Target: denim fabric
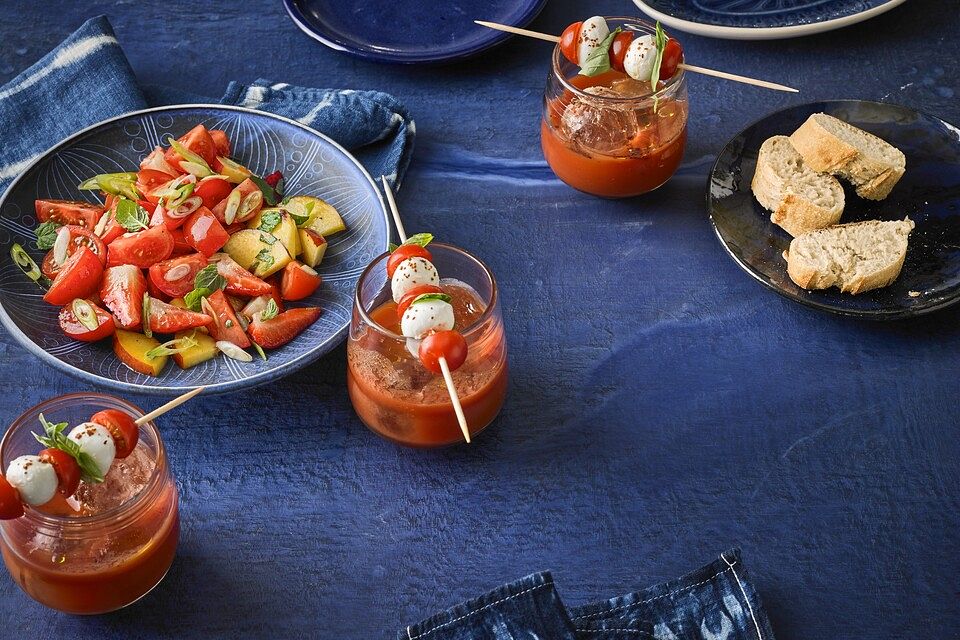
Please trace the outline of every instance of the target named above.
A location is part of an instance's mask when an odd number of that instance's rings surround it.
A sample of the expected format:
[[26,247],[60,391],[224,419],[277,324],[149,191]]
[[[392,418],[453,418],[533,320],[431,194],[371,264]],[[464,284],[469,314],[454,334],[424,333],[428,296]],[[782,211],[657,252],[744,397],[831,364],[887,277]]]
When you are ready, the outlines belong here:
[[757,593],[749,582],[739,551],[735,549],[724,552],[719,559],[678,579],[610,600],[570,609],[564,608],[549,572],[533,574],[478,598],[452,608],[399,632],[399,640],[620,640],[643,638],[658,640],[774,640],[773,633]]
[[[55,49],[0,89],[0,137],[5,143],[0,149],[0,193],[43,152],[75,132],[108,118],[147,107],[184,101],[211,103],[218,99],[153,88],[146,95],[156,102],[150,104],[141,90],[106,17],[101,16],[89,20]],[[391,96],[380,92],[305,88],[259,80],[249,85],[232,82],[219,102],[266,111],[296,120],[327,135],[354,153],[375,179],[384,174],[397,188],[410,161],[415,135],[415,125],[403,105]]]

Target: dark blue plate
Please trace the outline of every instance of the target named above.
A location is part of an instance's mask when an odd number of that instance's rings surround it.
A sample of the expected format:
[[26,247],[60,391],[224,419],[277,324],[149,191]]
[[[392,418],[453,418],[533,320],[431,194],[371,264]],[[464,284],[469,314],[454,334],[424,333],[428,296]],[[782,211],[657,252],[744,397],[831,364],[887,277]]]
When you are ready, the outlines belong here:
[[651,18],[659,20],[669,27],[689,33],[711,37],[738,39],[775,39],[801,36],[827,31],[870,19],[895,7],[906,0],[633,0],[638,7]]
[[[721,152],[708,181],[707,206],[718,238],[735,261],[754,278],[782,295],[809,306],[839,314],[876,319],[895,319],[919,315],[946,307],[960,299],[960,129],[932,116],[902,106],[864,101],[831,101],[796,106],[768,115],[734,137]],[[870,132],[898,147],[906,155],[906,172],[886,200],[876,202],[861,199],[844,183],[846,204],[841,223],[871,219],[896,220],[908,216],[917,224],[910,236],[905,262],[899,278],[890,286],[854,296],[834,289],[808,292],[794,284],[788,276],[782,255],[792,237],[769,220],[769,213],[753,197],[750,186],[762,142],[773,135],[789,135],[813,113],[824,112]]]
[[345,2],[341,0],[283,0],[287,11],[297,26],[309,36],[334,49],[375,61],[399,63],[426,63],[455,60],[475,54],[505,41],[512,35],[477,25],[473,20],[487,20],[515,26],[525,26],[541,11],[547,0],[447,0],[443,2],[427,2],[420,0],[369,0],[365,2]]
[[[387,249],[388,237],[387,214],[379,192],[363,167],[345,150],[327,137],[293,120],[243,108],[212,105],[187,105],[148,109],[104,121],[74,135],[49,150],[13,182],[0,202],[0,322],[20,344],[52,366],[89,382],[122,391],[172,395],[203,384],[213,393],[240,390],[270,381],[293,372],[328,352],[345,338],[357,278],[370,261]],[[243,363],[221,356],[184,371],[170,361],[159,378],[140,374],[126,367],[114,354],[109,340],[91,344],[71,340],[58,328],[58,309],[41,301],[42,289],[26,278],[10,259],[10,245],[20,243],[39,265],[45,252],[36,249],[33,233],[35,226],[34,199],[42,198],[95,200],[95,193],[75,189],[84,178],[100,173],[135,170],[144,154],[171,135],[177,137],[199,123],[226,131],[233,145],[232,156],[259,175],[282,169],[289,194],[315,195],[331,203],[341,214],[349,230],[331,237],[327,252],[318,269],[324,280],[320,290],[296,306],[318,305],[324,310],[319,320],[291,343],[268,353],[268,360]]]

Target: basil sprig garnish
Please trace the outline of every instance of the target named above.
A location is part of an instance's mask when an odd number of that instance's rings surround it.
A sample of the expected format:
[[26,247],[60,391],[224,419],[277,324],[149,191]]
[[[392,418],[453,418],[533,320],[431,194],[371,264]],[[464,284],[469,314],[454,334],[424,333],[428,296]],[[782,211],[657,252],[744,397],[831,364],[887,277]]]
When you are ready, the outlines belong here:
[[597,47],[591,51],[586,60],[582,62],[581,66],[580,75],[591,77],[598,75],[611,69],[609,54],[609,50],[615,38],[622,30],[619,26],[605,37]]
[[33,433],[36,440],[45,447],[59,449],[74,458],[80,468],[82,479],[89,483],[98,483],[103,482],[104,478],[93,458],[88,454],[82,451],[79,444],[75,441],[68,438],[64,433],[69,423],[63,422],[54,424],[47,421],[41,412],[39,419],[45,433],[43,436]]
[[664,52],[668,39],[659,21],[656,22],[654,38],[656,49],[656,54],[650,80],[654,103],[653,111],[656,113],[658,108],[658,86]]

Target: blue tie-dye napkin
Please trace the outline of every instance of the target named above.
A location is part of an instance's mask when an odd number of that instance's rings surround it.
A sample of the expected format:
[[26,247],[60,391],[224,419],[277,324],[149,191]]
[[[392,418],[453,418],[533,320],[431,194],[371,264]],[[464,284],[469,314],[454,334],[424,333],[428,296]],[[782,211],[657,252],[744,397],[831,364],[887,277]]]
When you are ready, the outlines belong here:
[[381,92],[306,88],[260,80],[248,85],[232,82],[220,100],[165,90],[142,92],[106,17],[101,16],[88,21],[59,46],[0,89],[0,138],[5,142],[0,149],[0,193],[43,152],[73,133],[108,118],[149,106],[187,102],[217,102],[266,111],[296,120],[327,135],[351,151],[375,178],[384,175],[398,188],[411,158],[416,125],[402,104],[390,95]]

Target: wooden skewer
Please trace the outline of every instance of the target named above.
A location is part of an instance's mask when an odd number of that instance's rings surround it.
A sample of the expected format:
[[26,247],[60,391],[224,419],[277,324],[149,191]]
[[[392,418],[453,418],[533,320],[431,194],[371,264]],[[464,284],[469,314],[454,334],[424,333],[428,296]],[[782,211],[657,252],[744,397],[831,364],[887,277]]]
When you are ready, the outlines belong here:
[[[447,361],[443,356],[438,359],[443,376],[458,422],[466,443],[471,443],[471,438],[466,419]],[[384,175],[381,178],[388,204],[391,210],[401,243],[406,242],[407,236],[402,223],[392,190]]]
[[[799,93],[797,89],[780,84],[716,70],[681,63],[677,66],[686,71],[702,74],[770,89],[788,92]],[[475,20],[476,24],[489,28],[555,43],[560,41],[560,37],[511,26],[487,21]]]
[[206,388],[201,386],[194,389],[168,402],[139,418],[134,422],[138,427],[151,421],[186,402],[202,392]]

